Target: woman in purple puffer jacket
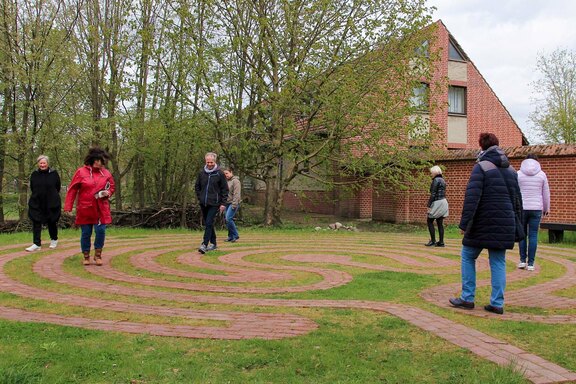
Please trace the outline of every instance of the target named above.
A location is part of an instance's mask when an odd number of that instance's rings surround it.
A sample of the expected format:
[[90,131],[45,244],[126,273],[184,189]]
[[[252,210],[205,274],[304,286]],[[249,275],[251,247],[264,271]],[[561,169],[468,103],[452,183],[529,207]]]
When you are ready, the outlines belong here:
[[526,159],[522,162],[520,170],[518,173],[518,182],[522,193],[523,209],[523,221],[526,238],[519,243],[520,261],[517,268],[533,271],[538,239],[538,232],[541,219],[549,214],[550,210],[550,191],[547,176],[541,169],[540,163],[537,160],[537,156],[533,154],[529,154]]

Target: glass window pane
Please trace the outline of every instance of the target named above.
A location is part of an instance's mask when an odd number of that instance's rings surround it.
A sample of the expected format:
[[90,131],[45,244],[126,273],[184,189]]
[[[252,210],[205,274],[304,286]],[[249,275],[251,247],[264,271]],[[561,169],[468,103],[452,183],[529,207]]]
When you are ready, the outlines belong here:
[[461,54],[460,53],[452,43],[451,41],[449,44],[449,58],[450,60],[465,61]]
[[457,87],[449,86],[448,101],[449,105],[448,112],[451,113],[466,114],[466,88],[461,87]]

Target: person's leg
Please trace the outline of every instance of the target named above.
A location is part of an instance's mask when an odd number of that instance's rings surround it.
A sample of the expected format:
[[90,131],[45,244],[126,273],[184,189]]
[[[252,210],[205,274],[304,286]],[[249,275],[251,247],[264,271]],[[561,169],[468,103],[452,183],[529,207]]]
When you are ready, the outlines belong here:
[[32,224],[33,239],[33,243],[39,247],[41,246],[41,236],[42,226],[41,222],[35,221],[33,221]]
[[95,232],[95,236],[94,247],[96,249],[102,249],[104,245],[105,241],[105,237],[106,225],[102,224],[98,224],[94,225]]
[[58,240],[58,227],[56,222],[48,222],[48,224],[47,224],[50,237],[51,240]]
[[203,240],[202,244],[206,246],[209,244],[210,240],[210,236],[209,229],[207,225],[207,219],[209,208],[209,207],[202,205],[200,205],[203,220],[205,228],[204,231]]
[[225,218],[228,231],[228,239],[232,241],[233,241],[239,238],[237,228],[235,224],[234,217],[237,211],[237,207],[236,209],[233,208],[231,204],[229,204],[226,210],[226,214]]
[[441,217],[436,219],[438,227],[439,239],[439,243],[442,244],[444,243],[444,230],[443,221],[443,217]]
[[435,243],[435,237],[434,218],[427,218],[427,224],[429,232],[430,238],[430,242],[427,244],[429,245]]
[[490,304],[494,307],[502,308],[504,304],[504,293],[506,285],[506,272],[505,257],[506,249],[488,249],[491,274],[491,284],[492,288],[490,300]]
[[204,244],[212,243],[216,247],[216,234],[214,226],[215,218],[219,210],[219,206],[210,206],[206,207],[207,211],[206,216],[205,223]]
[[91,248],[91,237],[93,228],[93,224],[84,224],[80,226],[81,228],[81,236],[80,243],[82,252],[89,252]]
[[[520,263],[526,263],[527,259],[527,237],[519,242]],[[524,232],[527,236],[528,234],[528,221],[529,211],[524,210],[523,213],[523,224]]]
[[528,265],[533,267],[537,250],[539,225],[541,220],[542,215],[542,211],[538,210],[533,211],[524,211],[526,212],[530,212],[530,216],[528,220],[528,232],[526,232],[528,240]]
[[475,302],[476,278],[476,274],[475,263],[477,258],[481,252],[483,248],[478,248],[466,246],[463,246],[461,252],[461,262],[462,284],[462,290],[461,299],[467,302]]
[[101,266],[102,264],[102,251],[105,241],[105,237],[106,225],[102,224],[97,224],[94,226],[95,230],[95,234],[94,249],[95,249],[94,258],[96,265]]

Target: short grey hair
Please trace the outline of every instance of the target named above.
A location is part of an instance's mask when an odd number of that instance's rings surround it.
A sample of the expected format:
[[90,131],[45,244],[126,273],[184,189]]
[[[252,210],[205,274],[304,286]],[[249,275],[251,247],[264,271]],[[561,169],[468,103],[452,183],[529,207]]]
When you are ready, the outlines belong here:
[[429,170],[430,172],[433,176],[442,175],[442,169],[438,166],[437,165],[432,167]]
[[215,162],[217,159],[217,154],[213,152],[208,152],[205,154],[205,158],[212,157],[214,160]]
[[38,156],[36,163],[38,163],[42,160],[45,160],[48,164],[49,162],[49,157],[45,155],[41,154],[43,155]]

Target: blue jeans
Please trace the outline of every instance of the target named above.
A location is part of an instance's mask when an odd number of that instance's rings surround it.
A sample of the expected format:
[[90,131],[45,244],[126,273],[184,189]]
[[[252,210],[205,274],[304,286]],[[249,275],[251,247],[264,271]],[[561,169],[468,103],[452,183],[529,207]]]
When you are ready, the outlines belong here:
[[208,206],[200,205],[204,222],[205,224],[205,229],[203,239],[203,244],[207,246],[211,243],[216,246],[216,234],[214,224],[216,215],[219,210],[219,206]]
[[225,219],[228,231],[228,239],[231,240],[235,240],[239,238],[239,236],[236,225],[235,224],[234,217],[236,213],[239,208],[239,206],[234,209],[231,204],[227,204],[226,208],[226,212]]
[[89,252],[91,248],[91,236],[94,227],[95,234],[94,249],[102,249],[104,245],[105,239],[105,235],[106,225],[102,224],[85,224],[81,226],[81,236],[80,243],[82,252]]
[[[495,307],[503,307],[504,301],[504,292],[506,285],[506,280],[505,249],[488,249],[491,274],[491,284],[492,288],[490,300],[490,304]],[[467,246],[463,246],[461,253],[462,289],[461,299],[470,302],[475,302],[476,280],[476,272],[475,263],[477,258],[483,249]]]
[[528,258],[528,265],[534,265],[534,263],[537,247],[539,226],[542,216],[542,210],[523,210],[523,220],[524,230],[527,238],[519,242],[520,261],[525,263]]

